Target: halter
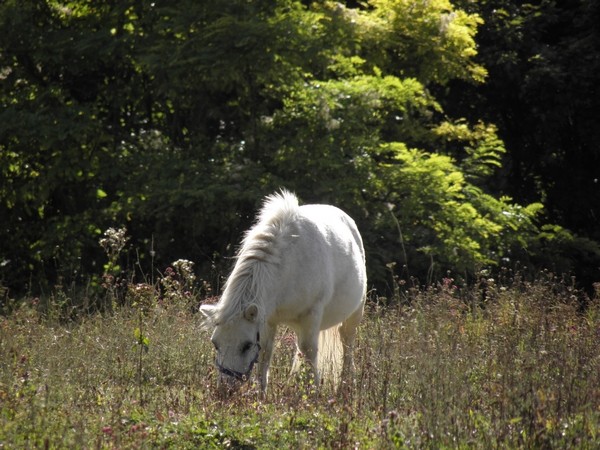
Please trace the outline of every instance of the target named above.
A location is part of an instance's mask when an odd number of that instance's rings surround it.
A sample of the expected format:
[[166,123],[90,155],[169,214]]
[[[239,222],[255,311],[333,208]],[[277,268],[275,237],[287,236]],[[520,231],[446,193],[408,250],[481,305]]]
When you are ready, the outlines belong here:
[[251,362],[246,372],[241,372],[230,369],[223,366],[216,359],[215,364],[221,374],[232,377],[239,381],[247,381],[252,370],[255,364],[258,360],[261,349],[259,342],[257,340],[256,344],[255,344],[258,350],[255,357]]

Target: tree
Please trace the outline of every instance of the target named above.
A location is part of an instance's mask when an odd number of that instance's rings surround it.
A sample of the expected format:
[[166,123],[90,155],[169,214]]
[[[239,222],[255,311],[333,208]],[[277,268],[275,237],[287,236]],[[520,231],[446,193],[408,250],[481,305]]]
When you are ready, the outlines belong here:
[[547,240],[539,251],[546,263],[553,260],[557,271],[572,271],[588,283],[598,280],[600,263],[598,221],[600,194],[597,169],[600,165],[599,131],[594,122],[600,107],[599,98],[594,93],[599,82],[599,61],[600,35],[597,25],[600,15],[600,5],[594,1],[544,1],[527,3],[502,0],[487,0],[474,3],[464,2],[465,8],[482,16],[484,21],[479,34],[479,60],[489,71],[489,81],[484,85],[475,87],[458,82],[452,88],[449,103],[452,114],[481,118],[496,123],[507,148],[501,176],[495,178],[496,186],[490,185],[493,191],[513,196],[523,202],[541,199],[545,205],[545,221],[561,224],[576,234],[571,239],[560,239],[556,246]]
[[303,200],[335,203],[355,216],[365,236],[373,283],[384,284],[389,262],[409,267],[409,274],[425,280],[448,269],[470,274],[482,265],[493,264],[536,241],[541,204],[524,205],[486,190],[486,181],[501,164],[504,147],[495,126],[477,118],[449,118],[433,92],[455,80],[480,84],[487,72],[475,59],[479,16],[454,7],[449,1],[375,0],[359,7],[331,2],[304,4],[293,0],[211,2],[80,1],[39,1],[23,6],[12,0],[0,5],[1,42],[0,65],[2,76],[0,131],[1,209],[6,220],[0,232],[3,282],[18,287],[31,277],[36,284],[62,276],[97,273],[103,258],[97,243],[101,230],[117,225],[127,226],[136,264],[146,275],[180,257],[196,260],[203,271],[214,264],[223,273],[227,258],[263,195],[284,186],[297,191]]

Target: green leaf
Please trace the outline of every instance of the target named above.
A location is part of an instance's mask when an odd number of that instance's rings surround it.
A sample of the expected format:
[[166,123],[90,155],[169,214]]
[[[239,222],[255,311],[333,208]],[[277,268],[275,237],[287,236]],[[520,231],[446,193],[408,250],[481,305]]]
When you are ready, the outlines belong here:
[[144,335],[140,328],[136,327],[134,331],[134,336],[136,341],[135,345],[141,346],[146,353],[149,349],[149,344],[150,342],[148,337]]

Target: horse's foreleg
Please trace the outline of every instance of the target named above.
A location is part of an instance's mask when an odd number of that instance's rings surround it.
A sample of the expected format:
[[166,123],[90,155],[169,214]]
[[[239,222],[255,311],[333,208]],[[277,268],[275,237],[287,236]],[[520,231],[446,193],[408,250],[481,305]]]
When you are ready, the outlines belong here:
[[274,326],[266,325],[263,331],[260,342],[262,347],[259,357],[258,366],[259,383],[261,392],[261,397],[265,398],[268,382],[269,372],[269,368],[273,352],[274,340],[276,332],[276,327]]

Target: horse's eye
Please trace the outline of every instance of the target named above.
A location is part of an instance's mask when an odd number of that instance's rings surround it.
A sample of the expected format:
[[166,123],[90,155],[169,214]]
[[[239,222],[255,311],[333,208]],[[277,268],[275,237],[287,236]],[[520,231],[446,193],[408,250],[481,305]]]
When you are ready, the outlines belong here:
[[242,353],[246,353],[247,352],[252,348],[253,344],[253,343],[249,341],[247,342],[246,342],[242,345],[241,350]]
[[215,342],[217,341],[211,340],[212,343],[216,351],[219,351],[219,347],[217,343]]

